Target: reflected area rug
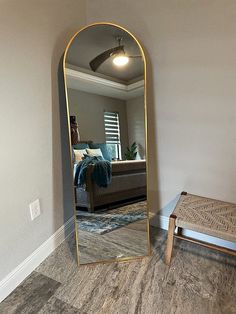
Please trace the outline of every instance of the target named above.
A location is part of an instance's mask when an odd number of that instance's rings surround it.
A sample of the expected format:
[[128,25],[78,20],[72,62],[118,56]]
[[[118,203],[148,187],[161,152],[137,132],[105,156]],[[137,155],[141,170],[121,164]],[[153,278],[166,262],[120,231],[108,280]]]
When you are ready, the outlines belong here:
[[118,208],[107,210],[101,210],[94,213],[90,213],[85,211],[78,210],[76,216],[79,229],[89,232],[100,234],[104,234],[116,229],[123,227],[133,222],[147,218],[147,205],[146,201],[142,201],[137,203],[126,205]]

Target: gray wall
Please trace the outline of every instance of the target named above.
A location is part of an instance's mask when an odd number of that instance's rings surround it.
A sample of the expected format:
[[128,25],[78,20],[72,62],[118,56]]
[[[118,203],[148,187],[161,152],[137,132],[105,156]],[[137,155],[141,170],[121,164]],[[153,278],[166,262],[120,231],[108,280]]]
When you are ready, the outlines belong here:
[[[0,20],[0,39],[1,43],[0,58],[1,77],[0,88],[1,101],[0,128],[1,157],[0,170],[1,203],[0,208],[0,280],[27,257],[55,232],[73,214],[70,206],[71,192],[67,185],[62,184],[63,179],[68,183],[69,177],[63,177],[62,167],[61,138],[65,129],[65,119],[60,118],[60,112],[65,109],[59,107],[57,81],[58,64],[66,45],[73,33],[85,24],[85,1],[81,0],[63,1],[65,0],[35,1],[26,0],[14,1],[1,1]],[[32,222],[30,216],[28,204],[39,197],[41,203],[42,215]],[[68,150],[64,154],[68,162]],[[68,207],[63,206],[66,198]]]
[[129,140],[129,145],[132,145],[133,142],[136,142],[138,147],[138,151],[137,158],[140,159],[145,158],[146,154],[145,149],[145,123],[144,102],[144,98],[145,97],[141,96],[140,97],[128,100],[126,103],[127,113],[128,128]]
[[235,81],[236,65],[236,42],[235,38],[236,28],[235,14],[236,10],[236,1],[232,0],[225,1],[219,0],[194,1],[184,0],[180,1],[150,0],[144,1],[128,0],[101,0],[87,2],[87,23],[104,20],[111,21],[125,27],[136,35],[141,41],[147,53],[148,61],[148,99],[149,155],[150,159],[149,194],[151,198],[151,210],[155,211],[175,198],[176,194],[184,190],[194,193],[228,201],[236,202],[236,169],[235,165],[236,155],[236,107],[235,103],[236,95]]
[[72,89],[68,89],[68,97],[69,101],[70,115],[77,115],[77,121],[79,125],[79,129],[81,140],[91,140],[98,143],[105,143],[104,116],[104,111],[114,111],[119,112],[120,124],[121,137],[122,149],[122,154],[123,154],[128,144],[127,114],[126,113],[126,102],[122,100],[112,98],[88,93]]
[[[178,1],[152,0],[145,1],[125,0],[109,0],[89,1],[87,3],[87,23],[102,20],[111,21],[125,26],[139,38],[147,51],[148,63],[148,106],[149,148],[150,164],[149,191],[152,201],[152,211],[158,210],[182,190],[230,201],[236,202],[236,170],[235,166],[236,154],[236,97],[235,80],[236,66],[235,57],[236,43],[235,39],[236,27],[235,18],[236,4],[235,0]],[[1,56],[0,60],[1,76],[0,92],[1,98],[0,133],[1,153],[0,174],[1,197],[0,216],[0,256],[6,258],[0,260],[0,280],[28,256],[56,231],[72,213],[68,207],[64,211],[65,195],[62,175],[61,146],[60,118],[56,72],[60,57],[69,38],[80,26],[85,24],[85,0],[20,1],[1,1],[0,22]],[[42,209],[42,215],[32,223],[30,220],[28,204],[36,198],[40,198]]]

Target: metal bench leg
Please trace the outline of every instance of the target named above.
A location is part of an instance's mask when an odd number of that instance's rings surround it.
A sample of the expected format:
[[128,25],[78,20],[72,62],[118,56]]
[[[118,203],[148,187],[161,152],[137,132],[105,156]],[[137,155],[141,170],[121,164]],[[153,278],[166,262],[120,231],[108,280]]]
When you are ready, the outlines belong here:
[[168,230],[167,245],[165,255],[165,263],[168,265],[170,265],[174,241],[175,223],[175,221],[177,217],[175,215],[171,214],[169,218],[169,225]]

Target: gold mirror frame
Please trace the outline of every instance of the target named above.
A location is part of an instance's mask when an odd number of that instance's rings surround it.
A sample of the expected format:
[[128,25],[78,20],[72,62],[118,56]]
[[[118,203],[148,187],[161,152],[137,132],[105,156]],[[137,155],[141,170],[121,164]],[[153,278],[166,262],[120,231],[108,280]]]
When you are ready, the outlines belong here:
[[[147,255],[130,257],[126,257],[107,260],[102,260],[94,262],[87,264],[80,264],[79,249],[79,240],[78,229],[76,219],[76,211],[75,196],[73,199],[74,212],[75,226],[75,236],[76,244],[77,260],[78,266],[89,265],[101,263],[124,262],[140,259],[147,257],[151,255],[150,231],[149,216],[149,209],[148,176],[149,172],[148,159],[148,150],[147,139],[148,135],[147,112],[147,63],[145,53],[143,48],[141,44],[137,38],[129,31],[125,28],[119,25],[113,23],[107,22],[97,22],[88,25],[82,28],[73,35],[69,41],[66,47],[63,57],[63,67],[64,83],[66,102],[67,121],[68,129],[68,140],[71,144],[70,121],[70,114],[68,96],[67,88],[66,67],[66,60],[68,51],[74,39],[78,34],[86,29],[99,25],[108,25],[119,28],[124,31],[128,33],[134,40],[137,44],[140,49],[142,56],[144,64],[144,106],[145,136],[146,158],[146,167],[147,189],[147,227],[148,253]],[[74,191],[73,177],[72,162],[72,147],[73,146],[69,145],[70,149],[70,160],[72,179],[72,190]]]

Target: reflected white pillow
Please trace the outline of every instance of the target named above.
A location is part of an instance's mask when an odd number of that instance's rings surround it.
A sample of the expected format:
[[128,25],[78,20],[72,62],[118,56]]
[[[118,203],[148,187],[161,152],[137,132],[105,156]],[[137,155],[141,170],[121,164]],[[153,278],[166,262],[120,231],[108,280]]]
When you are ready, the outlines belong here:
[[103,155],[101,151],[101,149],[91,149],[87,148],[86,150],[88,155],[91,156],[99,156],[103,157]]
[[75,163],[77,163],[81,161],[85,154],[87,154],[86,149],[82,149],[80,150],[74,149],[75,161]]

